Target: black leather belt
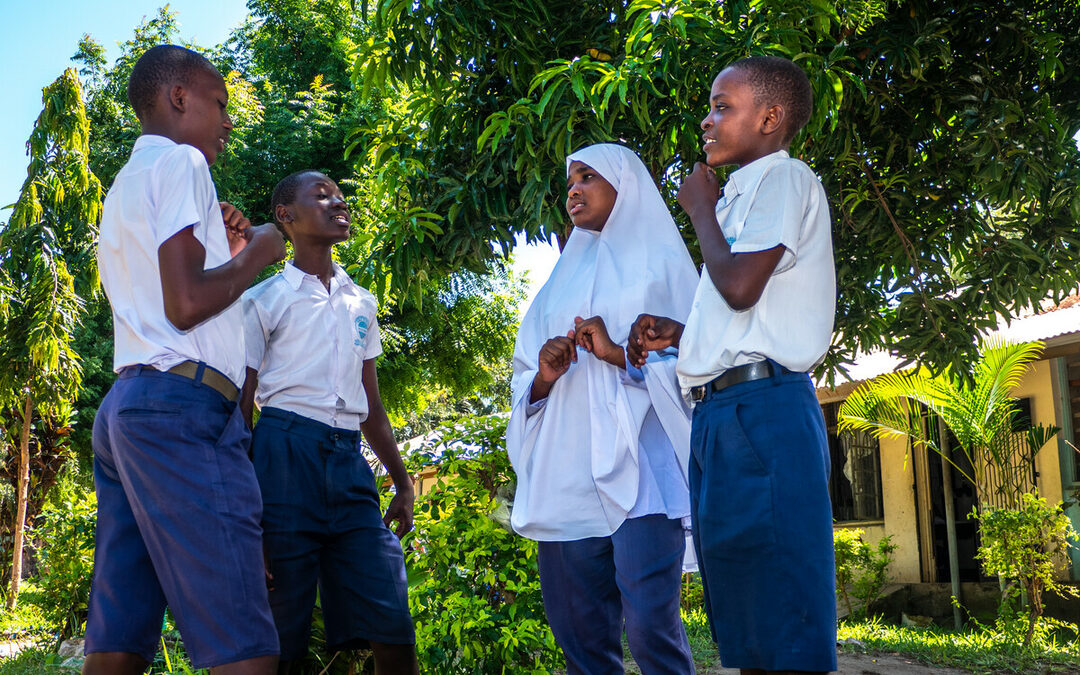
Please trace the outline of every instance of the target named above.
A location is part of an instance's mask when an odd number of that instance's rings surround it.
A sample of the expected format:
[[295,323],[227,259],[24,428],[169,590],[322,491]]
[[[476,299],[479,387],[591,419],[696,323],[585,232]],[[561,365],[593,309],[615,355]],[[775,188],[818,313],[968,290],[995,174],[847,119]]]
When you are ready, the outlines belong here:
[[199,363],[188,360],[170,368],[167,372],[185,377],[207,386],[221,394],[230,402],[237,402],[239,395],[239,390],[233,382],[225,375],[209,366],[204,365],[201,380],[198,376]]
[[737,384],[768,378],[776,374],[778,368],[780,373],[794,372],[770,361],[761,361],[731,368],[713,380],[705,384],[690,388],[691,401],[700,402],[710,393],[717,392]]

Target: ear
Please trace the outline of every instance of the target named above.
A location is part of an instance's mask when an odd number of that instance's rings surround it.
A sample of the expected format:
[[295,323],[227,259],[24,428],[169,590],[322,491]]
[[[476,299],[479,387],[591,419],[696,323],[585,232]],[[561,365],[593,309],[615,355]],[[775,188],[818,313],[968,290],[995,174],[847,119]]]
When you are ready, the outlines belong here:
[[282,223],[290,223],[293,221],[293,217],[286,204],[279,204],[274,207],[274,217],[277,222]]
[[778,132],[783,128],[786,115],[783,106],[779,104],[773,104],[766,109],[761,125],[761,133],[764,135],[770,135]]
[[180,84],[174,84],[169,86],[167,93],[170,106],[178,112],[184,112],[186,108],[186,89]]

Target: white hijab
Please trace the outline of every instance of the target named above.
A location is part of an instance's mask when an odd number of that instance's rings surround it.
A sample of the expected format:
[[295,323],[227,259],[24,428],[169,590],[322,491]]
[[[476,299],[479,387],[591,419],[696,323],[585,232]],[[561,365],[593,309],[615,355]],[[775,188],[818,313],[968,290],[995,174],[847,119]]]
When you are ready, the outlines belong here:
[[516,531],[532,539],[560,541],[609,535],[619,527],[638,498],[638,436],[649,409],[654,409],[686,475],[689,452],[689,414],[676,381],[673,359],[651,359],[644,369],[646,388],[624,385],[624,371],[580,349],[577,362],[554,384],[542,410],[528,416],[529,393],[538,369],[538,351],[547,340],[574,328],[574,317],[602,316],[613,342],[625,346],[631,324],[641,312],[666,316],[686,322],[699,277],[673,220],[647,168],[633,151],[617,144],[597,144],[570,155],[566,162],[581,161],[605,178],[618,192],[611,214],[600,232],[574,228],[552,273],[528,309],[520,325],[515,348],[512,409],[507,431],[507,449],[518,479],[512,523]]

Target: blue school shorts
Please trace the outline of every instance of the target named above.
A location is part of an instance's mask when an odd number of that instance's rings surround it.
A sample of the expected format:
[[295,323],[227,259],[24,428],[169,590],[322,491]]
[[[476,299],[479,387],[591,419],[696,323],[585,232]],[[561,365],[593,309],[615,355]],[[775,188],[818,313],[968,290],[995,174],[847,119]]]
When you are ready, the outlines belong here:
[[366,647],[369,641],[393,644],[415,644],[415,634],[408,605],[406,575],[402,549],[397,536],[385,525],[373,473],[360,449],[360,432],[336,428],[285,410],[264,407],[253,434],[252,457],[264,501],[263,527],[268,569],[272,576],[270,602],[281,645],[283,662],[302,658],[306,653],[316,589],[321,600],[328,651]]
[[95,559],[86,636],[86,652],[123,652],[137,654],[152,662],[158,649],[164,609],[168,605],[194,666],[205,668],[278,653],[278,642],[268,604],[261,545],[261,498],[248,455],[249,434],[236,405],[211,388],[184,377],[143,366],[124,368],[99,408],[93,428],[94,471],[98,513]]
[[769,378],[740,384],[707,395],[694,409],[691,438],[690,488],[694,539],[705,592],[706,607],[724,667],[772,670],[831,671],[836,669],[836,607],[831,505],[827,486],[830,463],[824,422],[812,383],[805,373],[779,373]]

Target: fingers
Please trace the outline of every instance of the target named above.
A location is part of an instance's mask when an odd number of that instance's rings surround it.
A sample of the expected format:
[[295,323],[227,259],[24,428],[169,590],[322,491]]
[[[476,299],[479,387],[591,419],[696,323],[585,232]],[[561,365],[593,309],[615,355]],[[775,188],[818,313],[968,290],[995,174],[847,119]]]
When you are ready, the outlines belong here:
[[233,205],[227,202],[218,202],[221,209],[224,223],[227,229],[242,232],[251,226],[249,219],[245,217],[243,213]]
[[569,335],[565,337],[556,337],[549,340],[542,346],[539,355],[539,360],[557,371],[563,371],[569,367],[570,363],[575,362],[577,358],[575,341]]

